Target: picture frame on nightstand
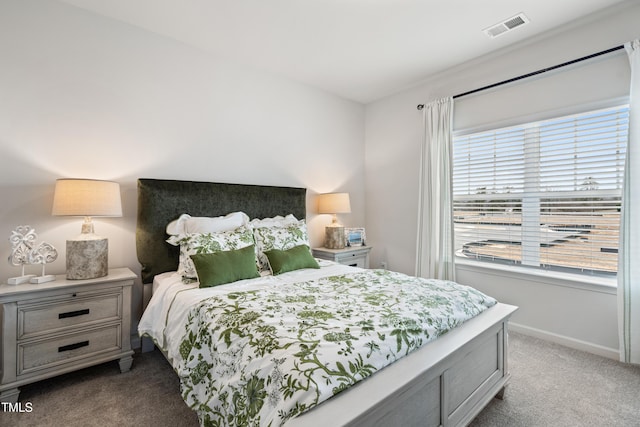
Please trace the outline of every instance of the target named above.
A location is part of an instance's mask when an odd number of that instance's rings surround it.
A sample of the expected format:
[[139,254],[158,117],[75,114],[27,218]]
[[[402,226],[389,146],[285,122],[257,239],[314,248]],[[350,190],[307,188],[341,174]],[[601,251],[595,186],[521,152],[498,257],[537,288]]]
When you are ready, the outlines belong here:
[[345,228],[345,247],[358,247],[366,245],[366,237],[365,228],[361,227],[355,228]]

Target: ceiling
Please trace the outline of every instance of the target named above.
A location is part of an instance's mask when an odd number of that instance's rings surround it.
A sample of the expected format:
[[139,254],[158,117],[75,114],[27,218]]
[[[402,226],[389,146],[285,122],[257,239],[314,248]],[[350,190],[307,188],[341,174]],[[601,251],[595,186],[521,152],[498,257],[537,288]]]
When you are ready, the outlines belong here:
[[[566,24],[586,15],[624,1],[617,0],[161,0],[59,0],[174,39],[237,62],[320,88],[351,100],[367,103],[409,87],[448,68]],[[522,12],[529,18],[530,22],[493,39],[484,34],[483,30]]]

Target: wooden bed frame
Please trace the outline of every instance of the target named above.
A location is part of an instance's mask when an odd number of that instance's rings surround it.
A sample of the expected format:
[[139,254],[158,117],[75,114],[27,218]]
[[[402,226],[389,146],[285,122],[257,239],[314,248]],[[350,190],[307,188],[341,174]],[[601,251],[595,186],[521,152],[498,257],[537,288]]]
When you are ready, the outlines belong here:
[[[459,327],[399,360],[345,391],[285,424],[289,427],[309,427],[321,425],[382,426],[396,425],[411,426],[464,426],[471,422],[494,396],[501,398],[509,378],[507,359],[508,341],[508,320],[517,307],[499,303]],[[147,179],[139,179],[138,184],[138,220],[136,236],[138,258],[142,266],[143,284],[151,283],[155,274],[178,269],[178,250],[166,242],[165,226],[184,212],[194,216],[219,216],[236,211],[243,211],[253,218],[260,218],[291,214],[301,219],[306,217],[306,190],[301,188]]]

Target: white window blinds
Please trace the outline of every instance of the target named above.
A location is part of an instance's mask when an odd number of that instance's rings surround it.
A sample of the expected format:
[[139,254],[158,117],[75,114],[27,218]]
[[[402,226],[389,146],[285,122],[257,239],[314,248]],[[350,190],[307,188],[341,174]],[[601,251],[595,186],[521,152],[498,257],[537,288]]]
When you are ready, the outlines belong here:
[[628,131],[628,106],[614,108],[466,135],[454,136],[453,188],[456,247],[457,255],[485,261],[517,264],[542,268],[567,269],[588,273],[615,273],[617,269],[617,256],[622,178]]

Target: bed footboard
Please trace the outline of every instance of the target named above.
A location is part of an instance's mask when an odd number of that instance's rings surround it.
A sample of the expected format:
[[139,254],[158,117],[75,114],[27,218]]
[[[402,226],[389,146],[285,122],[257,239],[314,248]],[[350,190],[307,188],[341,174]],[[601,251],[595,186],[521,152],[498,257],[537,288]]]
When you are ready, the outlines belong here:
[[471,422],[493,397],[501,393],[509,380],[507,365],[508,318],[517,308],[504,304],[498,304],[462,326],[400,360],[346,391],[287,423],[288,427],[299,427],[317,425],[382,426],[396,425],[413,426],[464,426]]

